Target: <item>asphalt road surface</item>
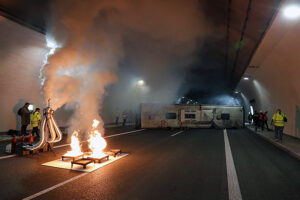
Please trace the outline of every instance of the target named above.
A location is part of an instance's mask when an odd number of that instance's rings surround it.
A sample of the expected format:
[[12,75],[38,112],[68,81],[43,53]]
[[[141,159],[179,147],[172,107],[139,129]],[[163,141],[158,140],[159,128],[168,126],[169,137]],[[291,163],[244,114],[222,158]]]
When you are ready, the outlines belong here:
[[[106,136],[115,135],[115,137],[107,137],[108,148],[119,148],[131,154],[91,173],[85,173],[43,166],[40,164],[57,159],[68,150],[68,145],[57,148],[52,152],[45,152],[34,156],[14,157],[0,160],[0,199],[23,199],[27,197],[37,199],[128,199],[133,200],[180,199],[202,199],[207,200],[214,199],[218,200],[227,199],[233,199],[230,194],[239,194],[242,199],[248,200],[271,199],[269,200],[300,199],[300,161],[296,160],[246,129],[227,130],[229,146],[224,142],[225,134],[223,130],[206,129],[176,130],[144,130],[125,134],[121,134],[135,129],[114,128],[106,131]],[[228,155],[232,156],[233,160],[228,159]]]

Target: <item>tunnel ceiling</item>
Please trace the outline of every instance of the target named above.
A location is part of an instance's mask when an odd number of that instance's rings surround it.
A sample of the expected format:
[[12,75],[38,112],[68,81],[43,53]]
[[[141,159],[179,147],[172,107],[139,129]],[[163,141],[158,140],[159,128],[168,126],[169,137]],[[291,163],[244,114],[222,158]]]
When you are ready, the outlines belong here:
[[[206,17],[207,22],[213,25],[218,33],[207,37],[197,52],[198,60],[188,67],[185,76],[185,80],[181,88],[184,94],[192,98],[197,99],[206,96],[223,93],[231,93],[236,86],[249,63],[254,53],[261,41],[278,9],[281,0],[250,0],[246,1],[236,0],[198,0]],[[46,23],[50,15],[49,8],[50,0],[28,0],[24,1],[20,0],[0,0],[0,11],[2,15],[19,23],[42,33],[46,33]]]

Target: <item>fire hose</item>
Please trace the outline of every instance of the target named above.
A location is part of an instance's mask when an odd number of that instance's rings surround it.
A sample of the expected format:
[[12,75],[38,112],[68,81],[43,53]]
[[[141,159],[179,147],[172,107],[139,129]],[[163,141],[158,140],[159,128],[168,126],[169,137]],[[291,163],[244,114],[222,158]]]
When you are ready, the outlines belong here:
[[[56,122],[53,117],[53,112],[55,111],[49,107],[48,107],[43,110],[43,115],[41,123],[40,132],[40,140],[36,144],[30,145],[26,145],[22,147],[26,149],[27,150],[33,150],[42,148],[47,142],[50,143],[54,143],[59,142],[62,138],[62,134],[59,128],[58,127]],[[50,135],[50,139],[49,137]]]

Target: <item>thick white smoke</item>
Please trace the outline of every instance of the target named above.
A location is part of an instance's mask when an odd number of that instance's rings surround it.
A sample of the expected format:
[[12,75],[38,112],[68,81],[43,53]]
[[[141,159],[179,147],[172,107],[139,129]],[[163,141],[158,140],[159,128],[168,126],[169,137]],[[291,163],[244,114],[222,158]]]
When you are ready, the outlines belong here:
[[[99,113],[107,85],[117,82],[117,68],[121,67],[119,75],[122,81],[122,75],[129,77],[131,72],[141,74],[147,79],[151,94],[151,101],[169,101],[175,96],[181,82],[184,69],[193,59],[193,51],[201,44],[201,40],[207,34],[209,28],[205,25],[203,16],[197,0],[189,0],[185,1],[179,0],[153,0],[149,1],[137,0],[91,0],[87,1],[77,0],[58,0],[53,3],[52,11],[53,17],[49,24],[48,33],[61,47],[57,49],[53,55],[48,58],[48,64],[42,68],[42,77],[45,81],[43,87],[45,101],[51,98],[52,106],[56,109],[66,104],[75,103],[75,113],[71,123],[73,129],[78,128],[86,130],[94,119],[102,121]],[[121,101],[125,93],[110,96]]]

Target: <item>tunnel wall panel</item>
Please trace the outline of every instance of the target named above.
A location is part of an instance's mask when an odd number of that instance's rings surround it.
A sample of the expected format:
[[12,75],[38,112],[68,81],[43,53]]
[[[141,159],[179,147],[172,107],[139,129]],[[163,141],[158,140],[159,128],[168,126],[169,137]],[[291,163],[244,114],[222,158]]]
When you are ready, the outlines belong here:
[[0,133],[12,129],[20,129],[20,118],[17,114],[18,109],[23,106],[25,102],[29,102],[39,107],[42,107],[42,96],[40,92],[40,82],[39,78],[40,68],[42,65],[44,57],[48,50],[45,46],[45,36],[35,31],[20,25],[5,18],[0,16],[0,70],[0,96],[1,94],[0,103]]
[[[273,22],[273,23],[253,57],[249,66],[244,75],[250,76],[250,80],[247,81],[242,79],[236,89],[240,91],[251,101],[253,99],[256,101],[251,103],[255,110],[269,111],[269,118],[270,120],[277,108],[281,108],[283,112],[287,114],[288,119],[284,131],[287,134],[300,138],[300,113],[299,109],[300,105],[300,42],[299,38],[300,32],[300,19],[291,20],[284,17],[280,11]],[[286,5],[282,5],[283,8]]]

